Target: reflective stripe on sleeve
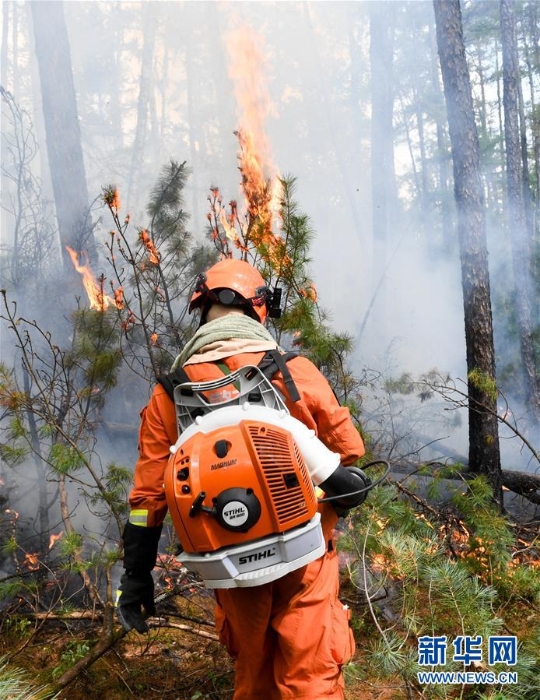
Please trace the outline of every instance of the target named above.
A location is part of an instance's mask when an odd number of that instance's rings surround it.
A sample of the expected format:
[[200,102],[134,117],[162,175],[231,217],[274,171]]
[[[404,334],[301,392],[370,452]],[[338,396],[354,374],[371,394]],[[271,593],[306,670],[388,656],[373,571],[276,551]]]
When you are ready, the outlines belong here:
[[148,510],[144,509],[138,509],[134,510],[130,510],[129,522],[134,525],[145,527],[147,527],[148,515]]

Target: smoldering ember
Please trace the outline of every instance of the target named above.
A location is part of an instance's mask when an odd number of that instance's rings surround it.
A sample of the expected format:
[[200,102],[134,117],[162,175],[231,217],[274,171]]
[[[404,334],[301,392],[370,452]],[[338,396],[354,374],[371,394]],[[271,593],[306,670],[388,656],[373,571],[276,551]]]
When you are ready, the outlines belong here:
[[[352,0],[333,2],[209,0],[202,2],[3,0],[0,79],[2,113],[0,290],[0,698],[114,700],[155,696],[173,700],[269,698],[536,700],[540,695],[540,4],[534,0]],[[321,594],[312,629],[302,616],[315,599],[292,594],[300,575],[304,594],[318,584],[310,572],[337,557],[339,569],[339,598]],[[157,557],[137,579],[135,630],[123,618],[126,575],[156,529]],[[211,275],[218,261],[246,261],[258,282],[249,294]],[[212,383],[179,388],[202,349],[216,353]],[[215,307],[227,307],[226,322],[255,326],[252,337],[211,335]],[[240,343],[231,356],[277,348],[258,368],[230,361],[221,343]],[[155,421],[156,385],[176,422],[174,439]],[[132,497],[150,473],[159,515]],[[259,645],[256,612],[266,590],[273,601]],[[252,600],[251,614],[232,621],[230,600]],[[140,467],[147,441],[172,450]],[[135,527],[139,541],[134,556],[126,532]],[[307,646],[320,640],[320,668]],[[349,430],[366,455],[344,444]],[[306,378],[325,376],[324,391]],[[349,486],[332,491],[339,474]],[[296,614],[295,635],[283,635]],[[248,630],[248,647],[237,630]]]

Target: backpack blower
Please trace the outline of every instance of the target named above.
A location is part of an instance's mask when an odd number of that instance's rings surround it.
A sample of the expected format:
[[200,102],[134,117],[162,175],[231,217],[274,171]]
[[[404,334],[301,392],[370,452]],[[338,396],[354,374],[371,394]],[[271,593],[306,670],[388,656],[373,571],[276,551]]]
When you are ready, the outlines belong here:
[[[258,367],[246,366],[218,380],[182,383],[174,388],[174,399],[180,436],[173,447],[165,474],[164,487],[169,511],[183,550],[181,561],[185,567],[198,573],[207,588],[223,588],[256,586],[279,578],[322,556],[326,548],[314,485],[323,484],[340,466],[340,455],[331,451],[303,423],[292,417],[276,388]],[[372,485],[365,475],[361,491],[367,491]]]

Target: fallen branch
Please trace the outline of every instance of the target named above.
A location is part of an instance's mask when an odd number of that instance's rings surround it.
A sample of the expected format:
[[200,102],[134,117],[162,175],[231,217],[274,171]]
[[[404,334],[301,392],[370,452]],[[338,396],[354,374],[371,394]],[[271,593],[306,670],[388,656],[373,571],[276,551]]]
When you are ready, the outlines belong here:
[[502,486],[515,493],[522,496],[531,502],[536,504],[540,504],[540,476],[525,472],[504,470],[502,473]]
[[209,639],[213,641],[219,641],[218,636],[209,632],[203,631],[184,624],[171,622],[160,618],[159,622],[149,625],[153,628],[169,628],[181,630],[202,637]]
[[[54,685],[55,690],[60,690],[68,686],[77,678],[79,674],[86,670],[128,634],[123,628],[119,628],[100,639],[87,655],[76,663],[58,679]],[[210,633],[177,623],[152,624],[152,628],[161,627],[170,627],[175,628],[217,641],[218,637]],[[174,586],[171,590],[165,591],[155,597],[155,603],[158,605],[166,600],[191,588],[196,584],[191,583],[178,586]],[[96,614],[89,611],[77,613],[80,616],[73,619],[86,619]],[[58,615],[58,619],[66,619],[65,615]],[[47,617],[47,612],[43,614]],[[35,613],[36,616],[41,613]]]
[[9,617],[13,619],[20,618],[38,620],[99,620],[103,618],[103,612],[99,611],[74,611],[70,612],[28,612],[17,614],[13,614]]
[[[501,480],[502,486],[511,491],[535,504],[540,504],[540,475],[526,472],[511,470],[501,470]],[[434,463],[422,466],[427,466],[442,470],[448,470],[448,474],[443,475],[445,480],[460,480],[465,482],[479,476],[479,474],[470,470],[467,465],[463,465],[459,470],[453,470],[449,464]],[[437,475],[430,475],[419,469],[417,465],[392,463],[392,471],[398,474],[404,474],[405,478],[410,477],[417,476],[421,478],[437,478]],[[391,481],[402,490],[404,490],[403,483],[395,480]]]
[[438,517],[439,513],[436,509],[429,505],[428,502],[409,489],[405,487],[401,482],[393,481],[394,486],[412,500],[426,510],[432,514]]
[[69,669],[54,683],[54,690],[60,690],[68,686],[77,678],[79,674],[87,669],[100,658],[128,633],[122,628],[113,631],[113,633],[99,640],[96,644],[85,657],[77,662]]

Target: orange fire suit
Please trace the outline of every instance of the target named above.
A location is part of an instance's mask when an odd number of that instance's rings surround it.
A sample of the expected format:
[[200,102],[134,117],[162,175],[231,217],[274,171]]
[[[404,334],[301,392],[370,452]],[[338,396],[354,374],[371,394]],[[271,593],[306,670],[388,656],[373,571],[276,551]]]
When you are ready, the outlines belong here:
[[[349,612],[338,599],[339,577],[337,556],[333,533],[338,518],[330,503],[320,504],[323,530],[327,544],[327,552],[320,558],[278,580],[254,587],[216,590],[216,625],[220,640],[235,660],[235,700],[317,700],[324,698],[343,700],[342,667],[354,654],[354,641],[349,625]],[[312,429],[329,449],[340,454],[343,465],[350,465],[364,454],[364,444],[350,417],[348,409],[339,405],[326,379],[310,361],[302,357],[295,357],[287,365],[301,398],[298,402],[290,402],[281,372],[275,375],[273,381],[285,398],[291,414]],[[163,521],[167,508],[163,486],[163,475],[170,455],[169,448],[178,439],[174,405],[161,385],[157,385],[146,408],[142,410],[139,440],[139,454],[130,501],[132,512],[143,514],[147,526],[157,526]],[[183,366],[193,382],[222,378],[224,372],[214,363],[203,362]],[[232,372],[246,365],[257,365],[265,353],[236,354],[221,359]]]

